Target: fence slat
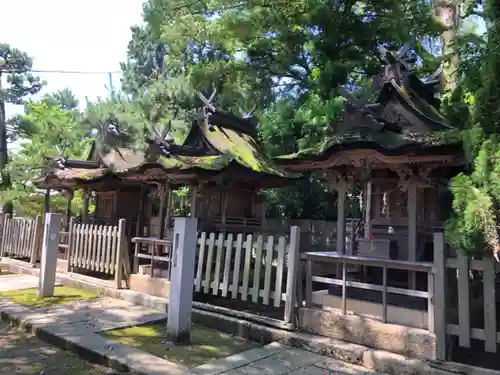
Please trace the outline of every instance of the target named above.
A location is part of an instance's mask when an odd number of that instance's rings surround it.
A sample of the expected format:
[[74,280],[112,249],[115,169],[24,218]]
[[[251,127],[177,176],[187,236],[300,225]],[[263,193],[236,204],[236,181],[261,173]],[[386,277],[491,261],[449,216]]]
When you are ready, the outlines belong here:
[[216,248],[216,260],[214,272],[214,276],[212,284],[212,293],[213,295],[217,295],[219,290],[220,278],[220,274],[222,258],[222,254],[224,250],[223,248],[224,246],[224,234],[220,233],[218,237]]
[[274,236],[268,236],[266,247],[265,267],[264,272],[264,284],[263,301],[264,305],[269,305],[271,286],[271,275],[273,267],[274,240]]
[[277,261],[276,276],[274,294],[274,306],[279,307],[281,303],[282,297],[282,290],[283,276],[285,256],[285,236],[280,236],[278,241],[277,254]]
[[106,248],[105,255],[106,253],[104,266],[106,274],[107,273],[111,273],[113,272],[111,266],[110,268],[112,254],[111,253],[112,244],[112,239],[113,227],[111,226],[106,226],[105,231],[105,250]]
[[231,295],[232,299],[236,299],[238,296],[240,274],[241,262],[241,258],[243,239],[243,234],[239,233],[237,236],[235,251],[235,258],[233,270],[233,278],[231,288]]
[[206,267],[205,274],[204,289],[204,293],[209,293],[211,285],[211,280],[212,274],[211,276],[212,269],[214,252],[215,240],[215,233],[210,233],[208,243],[208,251]]
[[247,237],[245,244],[245,250],[244,267],[243,278],[242,289],[242,293],[241,297],[243,301],[247,301],[248,296],[248,292],[250,272],[250,267],[252,256],[252,252],[253,238],[250,233]]
[[468,259],[466,255],[459,253],[457,261],[458,261],[458,309],[460,333],[459,338],[459,346],[469,348],[471,339],[470,334],[470,298],[469,275]]
[[260,276],[262,256],[263,239],[262,235],[258,235],[257,240],[255,260],[253,277],[252,296],[252,302],[258,303],[258,301],[260,286]]
[[484,322],[485,344],[485,351],[487,352],[496,353],[497,349],[497,329],[496,314],[495,277],[494,260],[484,256],[483,261],[484,266],[483,273],[483,284],[484,306]]
[[200,292],[201,288],[202,278],[202,273],[204,261],[206,244],[206,232],[202,232],[200,238],[198,239],[199,251],[198,256],[197,269],[195,281],[195,290],[196,292]]
[[110,252],[111,256],[109,266],[110,272],[108,273],[115,273],[117,272],[116,267],[116,261],[118,246],[118,227],[114,226],[111,229],[111,243],[112,243]]
[[232,234],[228,234],[226,244],[225,259],[224,270],[222,286],[222,296],[227,298],[231,268],[232,253],[233,243],[233,236]]

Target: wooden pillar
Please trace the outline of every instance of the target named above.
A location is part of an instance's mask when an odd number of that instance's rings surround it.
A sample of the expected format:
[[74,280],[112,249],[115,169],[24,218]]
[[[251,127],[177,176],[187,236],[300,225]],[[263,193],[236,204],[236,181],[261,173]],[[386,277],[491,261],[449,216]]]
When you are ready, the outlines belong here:
[[160,210],[159,214],[160,216],[159,233],[159,237],[161,240],[164,236],[165,232],[165,226],[166,206],[166,194],[167,194],[165,186],[161,186],[159,189],[160,199]]
[[264,199],[265,198],[262,198],[263,200],[260,206],[261,212],[261,223],[262,233],[265,233],[266,229],[267,229],[266,224],[267,203]]
[[166,220],[167,234],[169,229],[170,231],[172,218],[173,198],[173,190],[170,184],[168,184],[167,187],[167,192],[166,213],[166,217],[165,222]]
[[88,224],[89,222],[89,205],[90,193],[88,189],[85,189],[84,191],[83,210],[82,216],[82,220],[84,224]]
[[67,231],[69,230],[71,215],[72,201],[73,197],[73,193],[71,191],[71,196],[68,197],[67,205],[66,209],[66,213],[65,230]]
[[44,205],[44,214],[46,214],[50,212],[50,188],[45,190]]
[[371,217],[372,195],[372,182],[373,181],[369,180],[366,185],[366,189],[365,210],[365,239],[368,239],[369,235],[371,238]]
[[[418,240],[417,227],[417,206],[418,186],[414,178],[410,178],[408,184],[408,188],[407,192],[408,196],[407,208],[408,214],[408,260],[415,262],[416,260]],[[409,286],[411,289],[415,289],[416,283],[416,272],[409,272]]]
[[345,234],[346,230],[345,221],[345,203],[347,191],[347,181],[343,178],[339,180],[337,188],[338,193],[337,214],[337,226],[336,245],[336,249],[337,253],[341,254],[345,254]]
[[190,212],[190,216],[191,218],[195,218],[196,216],[196,206],[197,190],[197,186],[192,186],[191,190],[192,192],[191,203]]
[[140,199],[139,204],[139,211],[137,216],[136,231],[135,233],[136,237],[141,237],[143,236],[144,228],[144,217],[145,217],[144,213],[146,204],[147,196],[148,191],[146,186],[145,185],[141,185]]
[[226,229],[227,215],[228,195],[228,193],[225,189],[222,193],[222,206],[221,219],[222,229],[224,233]]

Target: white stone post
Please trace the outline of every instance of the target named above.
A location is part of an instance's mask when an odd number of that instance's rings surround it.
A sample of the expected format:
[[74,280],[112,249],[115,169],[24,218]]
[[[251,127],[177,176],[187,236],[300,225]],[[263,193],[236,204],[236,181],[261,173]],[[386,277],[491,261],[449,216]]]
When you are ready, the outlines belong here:
[[62,215],[57,213],[47,213],[45,216],[44,232],[42,249],[38,293],[39,297],[48,297],[53,296],[56,278],[57,257],[61,226]]
[[168,309],[167,328],[167,339],[177,343],[190,341],[191,318],[194,278],[195,257],[197,249],[197,218],[175,218],[173,242],[171,260],[171,279]]

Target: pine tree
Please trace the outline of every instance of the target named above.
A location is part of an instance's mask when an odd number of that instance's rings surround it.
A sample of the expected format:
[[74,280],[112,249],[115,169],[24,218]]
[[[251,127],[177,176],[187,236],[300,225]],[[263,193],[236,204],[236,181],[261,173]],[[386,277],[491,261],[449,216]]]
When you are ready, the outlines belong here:
[[[26,96],[35,94],[40,91],[43,85],[39,77],[33,76],[30,72],[32,65],[32,59],[25,53],[7,44],[0,44],[0,173],[2,180],[1,184],[2,188],[9,188],[11,184],[11,178],[6,168],[9,160],[8,151],[8,143],[9,135],[8,122],[6,116],[6,103],[19,105],[23,104]],[[1,85],[6,82],[5,86]]]
[[497,67],[500,56],[500,3],[495,0],[490,0],[485,3],[485,14],[488,20],[488,36],[485,57],[482,65],[481,74],[482,85],[476,93],[476,100],[473,124],[466,133],[464,143],[467,147],[466,152],[471,161],[472,171],[468,174],[463,173],[454,178],[451,183],[451,189],[454,195],[453,208],[454,212],[447,224],[446,228],[448,240],[452,246],[470,255],[482,254],[486,251],[492,253],[499,261],[500,249],[499,235],[500,209],[500,72]]

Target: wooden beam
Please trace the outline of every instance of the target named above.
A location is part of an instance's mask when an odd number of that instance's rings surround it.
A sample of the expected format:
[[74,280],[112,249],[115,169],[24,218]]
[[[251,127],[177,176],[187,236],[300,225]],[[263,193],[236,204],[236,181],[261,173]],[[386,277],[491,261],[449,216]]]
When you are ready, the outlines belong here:
[[71,216],[71,212],[73,195],[72,195],[68,198],[67,202],[66,213],[65,230],[69,232],[69,228]]
[[222,194],[222,207],[221,218],[222,228],[224,232],[225,230],[225,228],[227,216],[227,210],[228,198],[228,194],[227,190],[223,190],[221,196]]
[[168,193],[167,199],[166,218],[167,231],[167,235],[168,235],[168,231],[171,227],[173,202],[173,191],[172,187],[169,183],[167,186],[167,195]]
[[372,181],[370,180],[366,183],[365,206],[365,238],[368,239],[371,237],[371,217],[372,195]]
[[82,216],[82,220],[84,224],[88,224],[89,218],[89,202],[90,196],[89,191],[90,190],[86,189],[84,191],[83,209]]
[[345,254],[345,234],[346,230],[345,223],[345,205],[347,190],[347,181],[343,178],[339,180],[337,188],[338,193],[337,214],[337,223],[336,246],[336,251],[340,254]]
[[192,193],[191,202],[190,213],[190,217],[192,218],[196,217],[196,206],[197,190],[197,186],[192,186],[191,189]]
[[164,236],[165,232],[165,226],[166,206],[166,197],[167,191],[166,193],[166,188],[163,184],[159,189],[160,199],[160,214],[159,212],[160,218],[159,237],[161,240]]
[[49,188],[45,190],[44,209],[44,214],[46,214],[50,212],[50,188]]
[[[408,191],[407,189],[408,199],[407,205],[408,213],[408,260],[414,262],[416,261],[417,250],[418,244],[418,236],[417,217],[418,211],[417,207],[418,187],[414,177],[410,177],[408,184]],[[416,286],[416,276],[415,272],[409,272],[409,287],[414,290]]]
[[136,226],[136,237],[141,237],[143,236],[144,228],[144,212],[148,194],[148,190],[146,186],[142,184],[141,189],[139,205],[139,209]]

